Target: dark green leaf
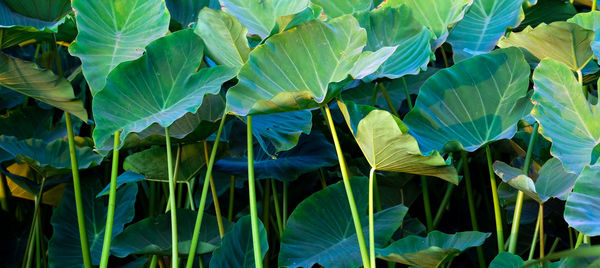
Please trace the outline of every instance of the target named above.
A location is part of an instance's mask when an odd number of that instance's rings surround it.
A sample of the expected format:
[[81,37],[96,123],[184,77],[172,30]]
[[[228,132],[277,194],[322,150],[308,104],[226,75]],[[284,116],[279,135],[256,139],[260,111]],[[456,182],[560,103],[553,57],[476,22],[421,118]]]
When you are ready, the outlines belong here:
[[[210,267],[215,267],[248,268],[255,267],[255,263],[253,247],[253,239],[251,231],[251,221],[250,216],[244,216],[238,220],[231,231],[225,234],[221,242],[221,246],[214,251],[210,261]],[[267,233],[261,221],[259,219],[258,223],[259,239],[262,259],[265,256],[269,248],[267,237]]]

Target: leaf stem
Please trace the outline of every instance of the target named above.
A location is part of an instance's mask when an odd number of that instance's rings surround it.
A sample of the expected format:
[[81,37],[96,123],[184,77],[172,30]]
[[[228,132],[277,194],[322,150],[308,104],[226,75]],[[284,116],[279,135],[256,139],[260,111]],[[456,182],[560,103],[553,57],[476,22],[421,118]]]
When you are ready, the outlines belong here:
[[171,144],[169,132],[168,127],[165,127],[165,138],[166,144],[167,162],[167,166],[169,182],[169,197],[171,217],[171,225],[172,247],[172,258],[171,262],[173,268],[178,268],[178,241],[176,209],[175,190],[176,182],[174,177],[173,162],[171,150]]
[[31,264],[33,256],[34,244],[37,239],[39,231],[38,232],[39,224],[39,217],[41,200],[43,196],[44,187],[45,183],[45,177],[42,181],[40,188],[38,192],[34,197],[34,212],[29,234],[26,246],[25,253],[26,254],[23,264],[22,262],[22,267],[31,267]]
[[342,177],[350,208],[358,241],[364,268],[370,268],[371,266],[362,228],[359,216],[354,198],[349,179],[349,175],[343,155],[333,120],[328,105],[324,105],[325,110],[330,130],[334,143],[342,175]]
[[539,235],[540,239],[539,240],[540,246],[540,250],[539,252],[540,258],[544,258],[544,249],[545,251],[544,245],[545,247],[544,240],[544,222],[543,218],[544,216],[543,207],[543,203],[540,203],[539,206],[539,211],[538,215],[539,221]]
[[399,118],[399,115],[395,107],[394,106],[392,101],[387,91],[382,83],[378,83],[381,89],[385,99],[392,113],[393,114],[397,117]]
[[118,149],[120,138],[119,140],[120,132],[116,130],[114,134],[113,152],[111,172],[110,187],[106,221],[104,237],[102,250],[101,257],[100,267],[104,268],[108,267],[108,262],[110,254],[110,247],[111,243],[113,226],[116,203],[116,196],[117,180],[119,160],[119,149]]
[[[461,156],[463,171],[463,175],[465,180],[470,216],[473,231],[479,231],[478,226],[475,207],[474,204],[474,199],[473,195],[471,179],[469,167],[467,153],[466,151],[461,151]],[[485,260],[481,246],[476,247],[480,267],[485,267]]]
[[81,188],[78,167],[78,162],[76,153],[72,123],[70,115],[68,112],[65,112],[65,117],[67,132],[70,156],[75,200],[76,205],[77,217],[82,254],[84,266],[86,268],[92,268],[89,246],[87,238],[87,234],[85,222],[85,217],[83,209],[83,203],[81,193]]
[[500,253],[504,251],[504,239],[502,221],[501,210],[498,195],[495,174],[493,170],[491,150],[488,143],[485,148],[490,179],[490,184],[492,192],[492,196],[494,208],[494,212],[496,228],[497,235],[498,251]]
[[434,231],[433,230],[433,223],[429,195],[428,186],[426,178],[426,176],[422,175],[420,177],[422,190],[423,204],[425,212],[427,231],[428,232]]
[[[222,215],[218,198],[218,194],[217,193],[216,188],[212,174],[210,174],[209,177],[210,184],[212,196],[213,198],[213,204],[214,204],[217,221],[218,224],[219,234],[221,238],[224,236],[225,232],[223,223],[222,219]],[[209,159],[208,149],[208,144],[206,140],[204,140],[203,143],[205,159]]]
[[591,10],[594,11],[597,9],[597,0],[592,0],[592,3]]
[[258,221],[257,208],[255,186],[254,170],[253,147],[252,120],[252,116],[247,116],[247,137],[248,171],[249,196],[250,208],[251,223],[251,227],[253,242],[253,246],[255,265],[256,268],[262,268],[263,266],[261,247],[258,228]]
[[534,234],[531,242],[530,251],[528,256],[528,260],[530,260],[532,259],[535,252],[536,247],[539,233],[540,223],[540,219],[538,216],[536,223],[534,231]]
[[233,175],[231,175],[230,186],[229,196],[228,213],[228,220],[231,221],[232,221],[233,215],[234,201],[235,189],[235,176]]
[[409,93],[408,88],[406,81],[404,77],[402,77],[401,80],[402,80],[404,92],[406,97],[407,103],[409,107],[409,111],[413,109],[414,107],[412,101],[412,100]]
[[368,200],[369,206],[368,210],[369,224],[369,249],[370,263],[375,264],[375,245],[374,222],[374,187],[375,173],[375,169],[371,168],[369,175],[369,202]]
[[209,179],[211,175],[215,159],[220,138],[226,118],[226,111],[225,111],[219,125],[213,147],[212,148],[210,158],[207,165],[207,168],[203,186],[196,220],[188,257],[186,265],[186,268],[191,268],[193,265],[197,247],[202,221],[205,206],[208,192],[209,183]]
[[283,182],[283,199],[282,218],[283,229],[285,232],[286,224],[287,226],[288,208],[288,182]]
[[434,218],[433,223],[433,229],[435,229],[439,224],[444,211],[450,200],[450,198],[456,186],[455,185],[451,183],[447,183],[447,186],[446,191],[438,209]]
[[575,246],[576,249],[581,245],[584,239],[584,234],[581,232],[579,232],[578,235]]
[[274,179],[270,179],[269,178],[272,189],[274,206],[275,210],[277,224],[280,238],[282,237],[283,233],[283,228],[282,221],[279,204],[277,190],[276,186],[275,181]]
[[[513,254],[515,254],[518,239],[518,235],[524,197],[524,193],[520,190],[517,195],[514,214],[513,215],[513,220],[511,228],[511,232],[508,251]],[[532,159],[533,148],[535,144],[539,127],[539,124],[535,121],[527,149],[523,171],[524,174],[528,175]]]

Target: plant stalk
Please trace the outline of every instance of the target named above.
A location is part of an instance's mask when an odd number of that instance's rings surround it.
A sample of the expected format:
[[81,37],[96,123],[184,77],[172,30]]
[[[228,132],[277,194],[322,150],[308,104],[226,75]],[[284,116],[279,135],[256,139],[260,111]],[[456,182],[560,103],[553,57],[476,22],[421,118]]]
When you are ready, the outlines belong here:
[[273,196],[274,208],[275,208],[276,220],[278,228],[280,238],[282,237],[283,233],[282,217],[281,216],[278,198],[277,188],[276,187],[275,180],[273,179],[269,179],[271,184]]
[[369,220],[369,249],[370,263],[375,264],[375,245],[374,222],[374,189],[375,169],[371,168],[369,175],[369,202],[368,200],[369,206],[368,210],[369,216],[368,214]]
[[[474,204],[474,200],[471,181],[470,173],[467,154],[469,154],[465,151],[461,151],[461,158],[463,167],[463,175],[465,180],[470,216],[473,231],[479,231],[478,226],[475,207]],[[476,247],[478,258],[480,267],[485,267],[485,260],[481,246]]]
[[495,176],[495,174],[493,170],[492,159],[491,151],[489,145],[485,146],[487,160],[490,179],[490,184],[492,192],[493,203],[494,207],[494,212],[496,228],[497,235],[498,251],[500,253],[504,251],[504,239],[502,221],[501,210],[498,197],[497,186]]
[[229,195],[228,214],[228,220],[232,222],[233,214],[235,189],[235,176],[233,175],[231,175],[230,188]]
[[426,178],[426,176],[421,175],[420,177],[422,189],[423,202],[425,213],[426,220],[427,232],[429,232],[433,231],[433,223],[431,209],[429,195],[428,186]]
[[544,217],[543,207],[543,203],[540,203],[539,206],[539,211],[538,215],[539,221],[539,236],[540,246],[540,250],[539,254],[540,258],[544,258],[544,252],[545,248],[544,239],[544,221],[543,217]]
[[538,216],[536,223],[533,237],[531,242],[530,251],[528,256],[528,260],[530,260],[532,259],[535,252],[536,247],[539,233],[540,223],[540,219]]
[[283,182],[283,199],[282,218],[283,230],[285,230],[287,222],[288,208],[288,182]]
[[219,125],[214,143],[208,163],[206,173],[202,190],[200,202],[198,207],[198,211],[191,243],[188,257],[186,265],[186,268],[191,268],[193,265],[199,237],[206,200],[207,197],[210,178],[215,160],[220,137],[221,136],[226,117],[226,112],[224,112]]
[[68,139],[72,173],[73,181],[74,192],[76,207],[78,224],[81,247],[84,267],[87,268],[92,268],[88,239],[87,241],[87,234],[85,222],[85,217],[83,209],[83,203],[81,193],[81,188],[78,167],[78,162],[76,152],[74,139],[74,135],[71,118],[69,113],[65,112],[65,117],[67,132]]
[[446,191],[434,218],[433,223],[433,229],[435,229],[439,224],[441,220],[444,211],[450,200],[450,198],[453,192],[456,187],[454,184],[448,182]]
[[110,250],[112,235],[113,226],[116,203],[117,176],[118,171],[119,159],[119,150],[118,148],[120,139],[119,138],[120,134],[119,131],[115,131],[114,135],[113,152],[111,172],[110,188],[106,223],[101,258],[100,267],[104,268],[108,267],[108,262],[110,254]]
[[174,177],[173,162],[171,150],[171,144],[169,132],[168,127],[165,127],[165,138],[166,144],[167,162],[167,166],[169,181],[169,197],[171,217],[171,223],[172,245],[172,258],[171,263],[173,268],[178,268],[178,241],[176,209],[175,190],[176,182]]
[[395,107],[394,106],[392,101],[387,91],[382,83],[378,83],[381,89],[385,99],[392,113],[393,114],[397,117],[399,118],[400,117]]
[[358,241],[362,260],[364,268],[371,268],[371,266],[363,232],[362,227],[350,183],[348,171],[346,165],[341,148],[333,120],[331,114],[329,107],[325,104],[324,106],[328,123],[335,147],[342,175],[342,177],[349,204]]
[[[217,221],[218,224],[219,234],[221,238],[223,237],[225,233],[220,206],[217,193],[216,188],[212,174],[210,174],[209,178],[212,196],[213,198],[213,204],[214,204]],[[208,148],[207,150],[208,144],[204,139],[203,143],[205,159],[209,159]]]
[[248,165],[249,200],[250,204],[251,227],[253,242],[253,246],[255,265],[256,268],[262,268],[263,266],[261,250],[258,227],[258,220],[257,209],[254,172],[253,145],[252,120],[252,116],[247,116],[247,143]]

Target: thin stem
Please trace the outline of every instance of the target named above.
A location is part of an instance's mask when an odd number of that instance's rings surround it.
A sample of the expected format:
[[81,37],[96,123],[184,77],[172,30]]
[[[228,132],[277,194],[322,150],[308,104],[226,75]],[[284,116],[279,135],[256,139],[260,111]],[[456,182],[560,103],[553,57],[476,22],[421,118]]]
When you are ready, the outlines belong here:
[[176,158],[174,163],[175,163],[174,167],[173,176],[174,184],[176,188],[177,192],[176,199],[176,207],[181,207],[182,199],[182,193],[183,189],[182,185],[181,185],[177,183],[177,179],[179,175],[179,171],[181,158],[181,145],[177,144]]
[[342,177],[349,204],[358,241],[362,260],[364,268],[371,268],[369,257],[359,216],[350,183],[349,179],[349,175],[335,128],[329,107],[325,104],[324,106],[328,123],[335,147],[342,175]]
[[[474,201],[470,173],[467,154],[469,154],[465,151],[461,151],[461,156],[463,171],[463,175],[465,180],[470,216],[473,231],[478,231],[478,226],[475,207],[474,205]],[[485,260],[481,246],[476,247],[478,259],[480,267],[485,267]]]
[[444,211],[450,200],[450,198],[453,192],[456,187],[454,184],[448,182],[446,191],[438,209],[434,218],[433,223],[433,229],[435,229],[439,224],[441,220]]
[[[216,189],[216,188],[212,174],[210,174],[209,178],[212,196],[213,198],[213,204],[214,204],[217,221],[218,224],[219,234],[221,238],[224,236],[225,232],[219,203],[218,196]],[[208,150],[208,144],[206,140],[203,141],[204,145],[204,151],[205,159],[209,159]]]
[[371,101],[371,105],[373,108],[376,104],[376,101],[378,93],[379,87],[378,88],[378,83],[375,83],[375,85],[373,89],[373,93]]
[[33,256],[34,244],[38,236],[39,221],[39,217],[38,217],[40,209],[41,200],[43,196],[44,187],[45,183],[45,179],[42,179],[41,187],[38,192],[34,197],[34,213],[31,225],[25,252],[26,252],[26,257],[21,267],[31,267],[31,264]]
[[597,9],[597,0],[592,0],[592,3],[591,10],[594,11]]
[[[524,193],[520,190],[517,195],[517,198],[515,206],[515,210],[513,216],[513,220],[511,228],[511,233],[509,243],[509,247],[508,251],[513,254],[515,254],[518,240],[518,235],[523,203],[524,197]],[[529,174],[529,170],[531,165],[533,149],[536,141],[539,125],[536,121],[534,124],[530,139],[528,146],[523,169],[523,174]]]
[[89,246],[87,238],[87,234],[85,222],[85,217],[83,209],[83,203],[81,193],[81,188],[78,167],[78,163],[75,146],[73,129],[70,114],[67,112],[65,112],[65,118],[68,138],[71,166],[76,207],[78,224],[80,240],[84,266],[86,268],[92,268]]
[[559,241],[560,241],[560,237],[556,237],[554,241],[548,254],[550,255],[550,254],[554,253],[555,250],[557,246]]
[[568,230],[569,238],[569,245],[570,247],[568,248],[572,249],[574,248],[573,239],[573,237],[572,232],[570,227],[568,227],[567,230]]
[[193,195],[193,189],[190,183],[188,182],[186,182],[188,196],[188,202],[191,210],[195,210],[195,207]]
[[233,175],[231,175],[230,188],[229,195],[228,214],[228,220],[231,221],[233,217],[234,200],[235,190],[235,176]]
[[258,229],[258,220],[256,198],[254,171],[253,146],[252,121],[252,117],[247,115],[247,143],[248,165],[249,200],[250,204],[251,227],[253,242],[253,246],[255,265],[256,268],[262,268],[263,266],[261,248]]
[[540,250],[539,254],[540,258],[544,258],[544,233],[544,223],[543,216],[544,218],[543,207],[543,203],[540,203],[539,208],[538,219],[539,217],[539,232]]
[[381,89],[385,99],[392,113],[393,114],[397,117],[399,117],[399,115],[395,107],[394,106],[392,101],[390,97],[383,84],[382,83],[378,83]]
[[7,192],[5,189],[5,182],[6,180],[4,174],[0,173],[0,205],[2,210],[7,211],[8,211],[8,199]]
[[288,208],[288,182],[283,182],[283,201],[282,216],[283,230],[285,230],[287,222]]
[[274,206],[275,210],[277,224],[280,237],[281,238],[283,234],[283,228],[282,221],[279,204],[278,197],[277,189],[276,187],[275,180],[271,179],[269,179],[271,184],[272,189]]
[[540,219],[538,216],[536,223],[533,237],[530,245],[530,251],[528,256],[528,260],[530,260],[532,259],[536,248],[539,232],[540,223]]
[[444,63],[445,67],[448,68],[449,66],[449,64],[447,56],[444,49],[440,46],[440,49]]
[[368,210],[369,216],[368,214],[369,220],[369,249],[370,263],[375,264],[375,244],[374,221],[374,189],[375,169],[371,168],[369,175],[369,202],[368,200],[369,206]]
[[401,78],[403,85],[403,87],[407,102],[409,107],[409,111],[413,109],[414,107],[412,101],[412,100],[409,93],[408,88],[406,81],[404,77]]
[[498,252],[500,253],[504,251],[504,239],[502,221],[501,212],[498,195],[495,175],[492,164],[492,158],[491,151],[489,145],[485,146],[487,160],[490,179],[490,184],[492,192],[496,229],[497,234]]
[[153,255],[151,259],[151,260],[149,268],[156,268],[158,260],[158,256],[157,255]]
[[193,265],[197,247],[202,221],[205,206],[208,192],[210,178],[215,159],[220,138],[222,132],[226,117],[226,112],[224,112],[223,116],[219,125],[213,147],[212,148],[210,158],[208,163],[205,177],[201,195],[200,203],[199,203],[197,216],[194,228],[194,231],[191,243],[188,257],[186,265],[186,268],[191,268]]
[[165,127],[165,138],[166,144],[167,162],[167,166],[169,182],[169,197],[171,217],[171,224],[172,246],[172,258],[171,263],[173,268],[178,268],[178,241],[176,209],[175,190],[176,182],[174,177],[173,162],[171,150],[171,144],[169,132],[168,127]]
[[433,223],[431,209],[429,195],[428,186],[426,178],[426,176],[421,175],[420,177],[422,189],[423,203],[425,212],[427,231],[429,232],[433,231]]
[[120,132],[115,130],[114,136],[113,151],[111,174],[110,187],[106,224],[105,231],[102,250],[100,266],[102,268],[108,267],[108,262],[110,254],[110,247],[111,243],[113,226],[116,203],[117,176],[118,171],[119,159],[119,149],[118,149],[120,138],[119,140]]
[[581,232],[579,232],[578,235],[575,246],[575,248],[578,248],[582,243],[584,238],[584,234]]

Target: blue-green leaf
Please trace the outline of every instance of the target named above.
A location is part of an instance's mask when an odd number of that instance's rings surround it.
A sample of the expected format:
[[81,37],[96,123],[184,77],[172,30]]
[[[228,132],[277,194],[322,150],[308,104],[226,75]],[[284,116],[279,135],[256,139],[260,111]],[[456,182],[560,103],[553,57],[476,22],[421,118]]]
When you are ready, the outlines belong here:
[[[246,215],[238,220],[231,231],[225,234],[221,242],[221,246],[214,251],[209,264],[210,267],[250,268],[255,266],[253,239],[251,229],[251,221],[250,216]],[[261,221],[259,219],[258,224],[259,237],[261,253],[261,257],[264,258],[269,248],[267,237],[267,233]]]

